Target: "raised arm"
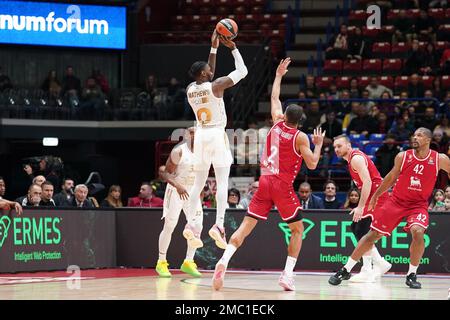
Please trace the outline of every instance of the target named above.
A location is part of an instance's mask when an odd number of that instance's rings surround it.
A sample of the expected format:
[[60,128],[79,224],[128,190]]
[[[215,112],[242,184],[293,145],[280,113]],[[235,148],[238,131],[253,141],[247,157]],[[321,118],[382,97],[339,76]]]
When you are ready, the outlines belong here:
[[175,176],[174,174],[177,168],[177,166],[182,155],[182,150],[180,149],[174,148],[168,158],[165,166],[159,167],[159,174],[160,178],[175,187],[180,196],[181,200],[188,200],[189,195],[186,189],[180,184],[175,180]]
[[313,139],[312,139],[315,146],[314,152],[311,152],[309,139],[305,133],[301,132],[297,135],[296,145],[296,149],[298,150],[305,161],[307,167],[312,170],[316,168],[319,161],[320,160],[321,150],[323,144],[323,140],[325,135],[325,130],[322,134],[322,130],[320,127],[314,130]]
[[368,207],[368,210],[372,210],[375,208],[378,198],[391,187],[396,182],[401,170],[402,161],[403,161],[404,152],[399,152],[395,158],[394,165],[394,166],[388,174],[387,174],[382,183],[373,195]]
[[215,29],[214,31],[211,38],[211,49],[208,60],[208,65],[210,66],[212,74],[214,77],[216,63],[217,49],[219,46],[219,39],[217,33]]
[[219,41],[224,45],[231,49],[231,52],[234,58],[235,64],[236,69],[227,76],[216,79],[212,84],[212,89],[215,96],[219,98],[223,97],[223,94],[226,89],[232,87],[245,77],[248,73],[247,67],[246,67],[241,55],[234,42],[230,40],[223,37],[219,36]]
[[442,170],[446,171],[448,175],[448,176],[450,180],[450,159],[446,154],[440,153],[439,156],[439,169]]
[[281,102],[279,98],[280,94],[281,81],[283,77],[288,71],[287,67],[290,65],[291,60],[289,57],[281,60],[279,65],[277,68],[275,77],[272,88],[271,99],[271,113],[272,119],[274,123],[280,120],[284,119]]
[[357,207],[352,210],[349,214],[353,214],[353,221],[358,222],[361,218],[367,201],[369,197],[372,186],[372,183],[366,161],[365,161],[364,157],[360,155],[355,155],[352,159],[350,164],[353,170],[357,172],[363,183],[360,199]]

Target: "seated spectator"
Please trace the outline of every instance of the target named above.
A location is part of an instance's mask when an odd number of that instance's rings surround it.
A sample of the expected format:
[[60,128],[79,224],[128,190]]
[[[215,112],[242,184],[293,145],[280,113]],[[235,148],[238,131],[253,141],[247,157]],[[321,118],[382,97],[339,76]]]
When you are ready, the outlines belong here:
[[439,100],[441,100],[443,99],[445,95],[445,91],[443,87],[441,82],[440,77],[435,77],[433,81],[432,96]]
[[328,109],[326,113],[326,123],[325,121],[322,125],[321,123],[322,132],[325,132],[324,145],[327,145],[332,144],[332,141],[334,137],[342,134],[342,123],[338,120],[336,118],[336,112],[332,109]]
[[62,81],[62,90],[61,94],[66,97],[68,103],[73,107],[78,106],[80,94],[81,94],[81,82],[79,78],[74,75],[74,70],[72,66],[68,66],[65,72],[65,76]]
[[450,198],[445,198],[444,201],[444,211],[449,212],[450,212]]
[[388,118],[386,114],[386,113],[381,112],[374,118],[376,119],[376,123],[375,132],[377,133],[386,134],[391,126],[391,123]]
[[430,148],[441,153],[447,153],[449,146],[448,138],[445,134],[443,130],[438,128],[439,129],[434,129],[433,133],[433,137],[430,146]]
[[313,99],[317,98],[319,93],[317,88],[316,88],[314,76],[310,75],[309,74],[306,78],[305,88],[303,90],[305,93],[305,97],[309,99]]
[[411,40],[413,35],[414,29],[407,14],[406,10],[400,10],[398,18],[394,23],[395,31],[393,35],[392,41],[393,45],[399,42],[406,42],[411,43]]
[[368,56],[369,42],[366,38],[362,36],[362,32],[360,28],[356,27],[353,34],[348,37],[348,53],[347,58],[350,59],[357,59],[361,60],[363,58],[367,58]]
[[229,208],[241,208],[240,204],[239,206],[240,198],[240,194],[239,190],[235,188],[232,188],[228,190],[228,204]]
[[[446,75],[450,74],[450,48],[446,48],[443,53],[440,61],[441,73],[442,75]],[[1,86],[0,89],[1,91]]]
[[202,203],[202,207],[205,208],[214,208],[216,207],[216,203],[215,198],[213,192],[210,187],[208,183],[206,183],[202,191],[201,192],[200,196]]
[[356,101],[351,103],[351,112],[345,115],[342,123],[342,127],[343,131],[346,130],[348,130],[348,127],[352,120],[357,117],[357,115],[358,111],[361,107],[360,103]]
[[392,97],[393,93],[392,90],[383,85],[379,84],[378,78],[375,76],[373,76],[369,85],[365,88],[369,93],[369,98],[372,99],[379,99],[384,92],[387,91]]
[[446,198],[450,199],[450,185],[447,185],[445,189],[445,198]]
[[80,105],[81,119],[85,119],[89,120],[92,119],[101,120],[103,116],[105,107],[105,96],[94,78],[91,77],[87,79],[85,88],[82,91]]
[[[369,112],[371,109],[375,104],[375,102],[373,101],[367,100],[369,101],[365,101],[361,102],[361,106],[362,106]],[[364,99],[371,99],[370,96],[370,94],[368,90],[364,90],[363,89],[361,98]]]
[[53,184],[49,181],[45,181],[41,186],[42,190],[41,199],[39,206],[56,206],[56,204],[53,198],[54,190]]
[[[450,138],[450,131],[449,120],[447,116],[447,115],[444,114],[439,117],[439,123],[435,128],[435,130],[442,130],[447,138]],[[1,197],[1,192],[0,195]]]
[[158,82],[156,76],[152,74],[150,74],[146,79],[145,86],[145,90],[150,96],[152,101],[159,93],[158,86]]
[[444,201],[445,197],[444,195],[444,191],[440,189],[435,189],[433,193],[432,199],[428,208],[428,210],[433,211],[445,211],[445,206]]
[[355,208],[358,206],[360,198],[360,190],[356,188],[351,188],[347,194],[347,197],[342,209],[348,209],[350,210]]
[[399,146],[396,143],[395,145],[397,137],[393,134],[387,134],[383,143],[380,147],[375,154],[375,164],[379,171],[382,177],[385,177],[390,171],[394,165],[394,161],[396,156],[401,150]]
[[409,140],[410,136],[414,133],[410,129],[406,128],[406,124],[404,118],[399,116],[393,124],[391,128],[388,132],[389,134],[393,134],[397,137],[398,141],[404,141]]
[[423,127],[428,128],[429,130],[433,132],[435,127],[439,124],[435,116],[435,110],[433,107],[429,107],[425,109],[425,113],[423,117],[419,117],[416,122],[415,125],[416,128]]
[[337,186],[335,182],[331,180],[330,180],[325,183],[324,188],[325,197],[324,202],[324,208],[327,209],[340,209],[342,205],[342,203],[338,201],[336,197],[337,191]]
[[426,0],[421,0],[421,2],[429,3],[429,7],[432,8],[446,8],[448,4],[448,0],[430,0],[432,1]]
[[104,94],[108,94],[110,89],[108,81],[105,75],[101,73],[100,69],[96,68],[95,67],[92,71],[91,78],[94,78],[96,82],[96,83],[101,89]]
[[[338,102],[333,102],[333,109],[336,110],[337,114],[336,115],[339,119],[343,119],[347,113],[351,112],[351,102],[349,101],[336,101]],[[343,90],[339,95],[339,99],[345,100],[346,99],[350,99],[350,92],[347,90]]]
[[423,75],[437,75],[439,72],[439,60],[440,58],[437,53],[435,49],[435,47],[433,43],[428,43],[426,47],[426,49],[422,56],[422,61],[421,65],[420,72]]
[[154,196],[152,188],[149,182],[144,182],[141,184],[139,196],[131,198],[128,201],[128,207],[163,207],[163,199]]
[[306,133],[313,133],[314,129],[318,127],[320,124],[322,114],[319,109],[319,103],[316,101],[312,101],[310,105],[310,106],[305,113],[306,115],[306,119],[303,124],[302,130]]
[[46,180],[44,176],[40,175],[39,175],[35,177],[34,177],[32,181],[32,184],[42,185]]
[[60,97],[61,92],[62,88],[61,84],[57,78],[57,74],[55,70],[51,70],[48,75],[46,79],[44,81],[41,87],[42,90],[45,91],[50,99],[56,99]]
[[38,207],[41,201],[42,189],[40,185],[36,184],[32,184],[29,188],[26,196],[19,197],[15,202],[17,202],[23,207]]
[[69,207],[88,208],[94,208],[94,204],[88,199],[88,189],[86,185],[82,184],[79,184],[75,187],[74,196],[72,200],[68,205]]
[[246,196],[240,200],[239,205],[244,209],[248,209],[250,202],[259,187],[259,181],[253,181],[255,182],[251,183],[248,189]]
[[61,192],[57,194],[53,198],[56,204],[56,206],[68,206],[68,203],[71,203],[74,195],[73,191],[74,185],[74,180],[70,178],[65,178],[63,181],[62,188]]
[[297,195],[300,201],[303,210],[312,209],[324,209],[324,205],[323,200],[319,197],[313,194],[312,193],[311,185],[307,182],[304,182],[300,184]]
[[123,207],[123,204],[121,198],[121,187],[118,185],[112,185],[109,189],[107,197],[101,202],[100,207],[107,208],[118,208]]
[[5,195],[6,191],[6,186],[5,181],[2,176],[1,178],[0,176],[0,199],[3,199]]
[[3,73],[2,67],[0,65],[0,92],[2,92],[6,90],[7,89],[12,89],[13,87],[10,79],[7,75]]
[[411,98],[423,98],[425,90],[422,82],[420,82],[420,78],[419,78],[418,74],[412,74],[410,78],[408,86],[408,96]]
[[436,29],[436,22],[434,18],[428,15],[427,11],[421,9],[420,14],[413,27],[415,33],[413,37],[419,40],[429,42],[435,42],[436,40],[435,27]]
[[340,29],[340,33],[331,37],[331,38],[326,49],[325,56],[326,54],[326,59],[346,59],[348,52],[348,44],[347,25],[341,23]]
[[360,98],[361,96],[361,91],[360,91],[357,78],[352,78],[350,81],[350,88],[349,90],[350,98]]
[[367,136],[368,134],[375,133],[377,124],[375,119],[371,117],[367,114],[366,109],[360,106],[357,111],[357,117],[352,120],[347,128],[347,133],[352,134],[362,134]]
[[404,75],[410,75],[414,73],[418,73],[423,63],[423,57],[424,59],[423,53],[419,48],[419,41],[415,39],[412,43],[411,49],[409,50],[408,55],[405,62],[403,72]]

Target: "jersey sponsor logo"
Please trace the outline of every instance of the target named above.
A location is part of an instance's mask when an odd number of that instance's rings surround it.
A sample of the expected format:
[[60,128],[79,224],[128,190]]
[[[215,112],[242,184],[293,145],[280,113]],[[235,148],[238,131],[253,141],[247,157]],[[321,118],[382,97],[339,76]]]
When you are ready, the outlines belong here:
[[422,191],[422,188],[420,179],[416,177],[412,176],[410,178],[410,187],[407,188],[411,190]]

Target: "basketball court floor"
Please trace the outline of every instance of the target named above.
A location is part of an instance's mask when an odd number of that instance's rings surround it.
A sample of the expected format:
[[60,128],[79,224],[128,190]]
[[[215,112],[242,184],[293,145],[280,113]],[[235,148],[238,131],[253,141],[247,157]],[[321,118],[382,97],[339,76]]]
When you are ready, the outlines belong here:
[[327,281],[331,273],[301,272],[296,272],[296,292],[284,292],[277,284],[279,272],[272,271],[262,272],[236,271],[232,270],[227,273],[224,288],[220,291],[214,291],[211,287],[212,270],[203,271],[203,278],[192,278],[176,270],[172,270],[173,277],[169,279],[159,278],[153,269],[107,269],[103,270],[83,270],[77,275],[72,275],[62,271],[16,274],[0,274],[0,300],[40,299],[49,300],[68,300],[89,299],[112,300],[116,299],[159,300],[447,300],[450,286],[450,275],[418,275],[423,288],[419,290],[410,289],[404,284],[405,275],[386,274],[379,282],[360,284],[346,281],[336,287],[329,285]]

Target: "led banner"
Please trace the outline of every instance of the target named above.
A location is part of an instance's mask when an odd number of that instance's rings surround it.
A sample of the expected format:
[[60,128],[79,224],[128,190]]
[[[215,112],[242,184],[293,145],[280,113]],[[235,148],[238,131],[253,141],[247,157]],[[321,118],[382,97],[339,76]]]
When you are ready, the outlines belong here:
[[118,49],[126,49],[126,7],[53,3],[20,1],[2,1],[0,8],[0,43],[54,46]]

